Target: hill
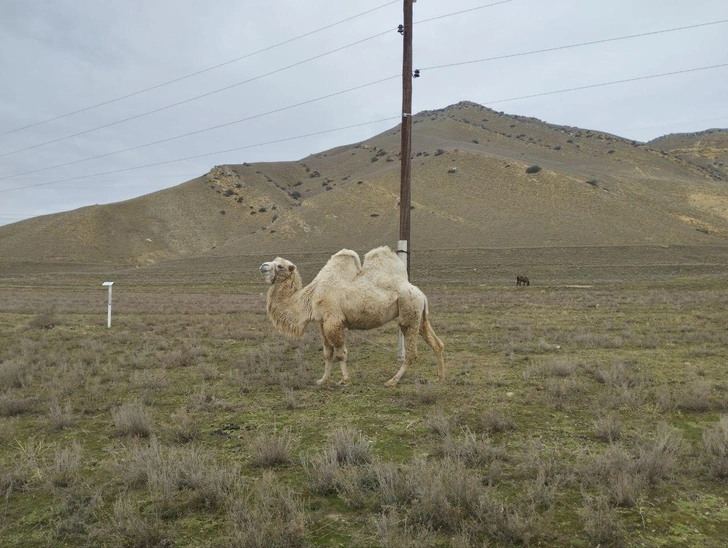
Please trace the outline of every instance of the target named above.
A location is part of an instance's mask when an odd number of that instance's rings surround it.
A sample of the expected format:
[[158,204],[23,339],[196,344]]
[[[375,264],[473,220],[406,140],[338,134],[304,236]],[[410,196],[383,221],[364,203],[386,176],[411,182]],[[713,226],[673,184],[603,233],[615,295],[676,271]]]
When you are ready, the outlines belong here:
[[[711,130],[698,138],[669,136],[644,144],[596,131],[549,124],[536,119],[504,114],[467,101],[439,110],[422,112],[414,116],[412,246],[423,249],[660,245],[722,245],[728,243],[728,183],[720,167],[725,155],[726,132]],[[30,219],[0,228],[0,256],[11,260],[99,262],[134,265],[202,255],[231,255],[300,251],[328,253],[346,246],[361,250],[383,243],[396,243],[399,211],[399,127],[395,127],[363,142],[342,146],[296,161],[217,166],[203,176],[165,190],[123,202]]]
[[647,144],[652,147],[669,153],[703,168],[712,175],[724,181],[728,181],[728,129],[711,129],[700,132],[681,134],[671,134],[655,139]]

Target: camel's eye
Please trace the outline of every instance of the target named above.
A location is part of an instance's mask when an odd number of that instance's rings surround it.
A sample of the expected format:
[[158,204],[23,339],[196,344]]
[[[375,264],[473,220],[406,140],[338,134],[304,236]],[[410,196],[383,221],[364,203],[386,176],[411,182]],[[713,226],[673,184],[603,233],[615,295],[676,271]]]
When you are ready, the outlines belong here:
[[283,265],[279,265],[281,264],[277,265],[277,267],[280,271],[281,270],[284,268]]

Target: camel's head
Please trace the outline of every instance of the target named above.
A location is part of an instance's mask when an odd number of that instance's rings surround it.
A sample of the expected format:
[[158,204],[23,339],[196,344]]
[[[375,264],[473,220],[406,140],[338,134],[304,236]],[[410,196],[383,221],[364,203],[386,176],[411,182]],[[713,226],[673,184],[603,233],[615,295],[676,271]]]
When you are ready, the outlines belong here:
[[288,260],[278,257],[272,261],[263,263],[260,268],[261,273],[265,276],[266,280],[271,284],[284,281],[290,277],[296,269],[296,266]]

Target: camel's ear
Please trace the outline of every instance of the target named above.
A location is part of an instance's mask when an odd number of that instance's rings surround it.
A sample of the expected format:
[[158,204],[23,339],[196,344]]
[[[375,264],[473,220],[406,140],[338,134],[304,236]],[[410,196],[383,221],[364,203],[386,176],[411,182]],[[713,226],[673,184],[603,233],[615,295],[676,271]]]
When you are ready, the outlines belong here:
[[289,267],[289,271],[293,272],[296,268],[296,266],[294,265],[290,265]]

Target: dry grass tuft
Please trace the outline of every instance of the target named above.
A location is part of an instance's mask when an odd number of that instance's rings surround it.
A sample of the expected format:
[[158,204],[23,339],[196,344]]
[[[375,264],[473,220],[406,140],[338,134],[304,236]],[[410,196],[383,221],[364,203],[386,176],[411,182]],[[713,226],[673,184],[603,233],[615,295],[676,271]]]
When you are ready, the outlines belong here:
[[423,548],[436,545],[435,538],[431,529],[420,524],[412,524],[407,519],[400,516],[399,512],[395,509],[389,509],[383,512],[375,518],[376,536],[380,546],[391,548],[397,547],[408,548]]
[[71,406],[70,401],[67,401],[62,408],[56,399],[51,403],[48,415],[49,424],[53,430],[60,430],[72,427],[76,422],[77,418]]
[[579,513],[581,518],[584,532],[593,546],[609,546],[616,547],[623,546],[625,541],[623,528],[619,520],[619,516],[615,509],[610,506],[604,497],[586,497],[582,508]]
[[238,465],[230,465],[220,462],[201,448],[194,447],[172,448],[166,453],[166,466],[169,471],[161,475],[173,478],[176,489],[192,490],[194,494],[196,505],[205,508],[221,508],[231,501],[239,497],[242,490],[240,471]]
[[142,514],[134,501],[129,496],[122,496],[117,499],[113,506],[113,512],[106,523],[101,525],[91,536],[101,545],[127,546],[138,548],[151,548],[165,546],[168,542],[168,536],[163,523],[155,513],[147,514]]
[[592,430],[596,438],[612,443],[618,440],[621,436],[621,423],[617,414],[613,413],[611,413],[598,417],[592,424]]
[[200,434],[200,421],[198,417],[190,413],[186,407],[181,407],[176,412],[171,415],[171,421],[165,428],[167,432],[173,440],[179,443],[187,443],[198,438]]
[[532,377],[547,377],[564,378],[573,376],[577,369],[577,364],[569,360],[558,358],[554,358],[546,361],[539,361],[529,367],[524,371],[523,375],[526,380]]
[[340,467],[337,479],[337,491],[340,497],[350,508],[360,510],[370,506],[373,498],[372,487],[376,483],[370,466]]
[[0,390],[5,390],[13,388],[22,388],[27,385],[31,376],[31,368],[17,360],[9,360],[0,363]]
[[718,422],[704,431],[702,439],[709,470],[715,476],[722,479],[728,478],[728,415],[723,415]]
[[[175,516],[180,509],[180,504],[189,506],[190,502],[201,508],[218,508],[223,506],[230,500],[237,497],[242,490],[240,471],[238,467],[221,463],[202,448],[192,446],[163,448],[155,437],[148,442],[138,442],[131,445],[129,455],[118,463],[115,471],[118,476],[124,478],[125,485],[130,488],[147,487],[156,508],[166,516]],[[183,496],[179,495],[183,491],[189,493]]]
[[611,503],[617,506],[631,507],[636,504],[646,485],[646,480],[637,469],[635,459],[620,444],[613,444],[606,451],[584,466],[582,473],[587,483],[591,483],[605,492]]
[[275,431],[270,434],[264,432],[260,432],[253,441],[251,445],[251,455],[253,463],[257,466],[268,467],[287,464],[292,461],[292,452],[299,446],[299,440],[292,435],[289,428],[285,428],[279,432]]
[[33,397],[20,397],[9,394],[2,394],[0,397],[0,417],[8,417],[31,413],[35,411],[37,399]]
[[401,467],[394,463],[388,462],[378,462],[372,465],[372,473],[376,481],[376,487],[377,495],[382,506],[387,507],[397,506],[403,507],[414,499],[416,495],[417,485],[417,479],[414,475],[420,468],[417,466],[412,466],[409,470],[403,471]]
[[56,449],[52,465],[50,470],[51,482],[55,487],[67,487],[76,482],[81,478],[79,473],[81,457],[81,446],[75,441],[71,446],[63,448]]
[[139,401],[134,401],[123,404],[112,411],[112,418],[116,428],[116,435],[123,436],[149,437],[152,433],[151,417],[147,408]]
[[476,429],[485,431],[492,434],[517,430],[517,425],[513,418],[503,414],[496,410],[486,410],[478,419]]
[[684,440],[680,431],[664,423],[659,423],[654,439],[644,444],[636,463],[637,472],[644,477],[648,485],[655,485],[670,475],[682,457],[687,453],[688,445]]
[[294,391],[289,389],[284,389],[284,395],[285,405],[286,409],[291,410],[297,409],[299,405]]
[[649,384],[649,378],[640,372],[635,370],[634,366],[623,361],[618,360],[608,367],[599,368],[594,372],[594,377],[597,382],[605,384],[611,387],[619,387],[626,388],[643,387]]
[[428,382],[423,382],[418,380],[415,384],[415,393],[417,401],[426,405],[432,405],[436,403],[438,399],[438,391],[434,383]]
[[343,427],[335,430],[331,436],[330,445],[334,452],[337,462],[342,465],[351,466],[355,466],[370,463],[372,459],[371,452],[371,443],[365,439],[361,431]]
[[486,465],[495,460],[499,460],[503,461],[507,460],[507,454],[505,448],[500,446],[494,446],[490,438],[485,434],[478,436],[467,427],[464,428],[460,437],[456,438],[448,436],[443,439],[441,452],[446,457],[463,463],[472,466],[479,466]]
[[234,548],[277,548],[281,547],[294,548],[305,546],[306,522],[304,506],[292,489],[279,481],[270,471],[266,471],[254,485],[248,496],[234,501],[229,512],[229,521],[231,532],[228,545]]
[[711,399],[713,388],[711,383],[702,379],[698,379],[685,385],[679,390],[675,390],[673,397],[674,405],[680,410],[692,412],[705,412],[710,410],[714,407]]
[[452,427],[452,420],[450,417],[446,416],[442,408],[438,406],[427,416],[427,423],[430,430],[439,436],[444,438],[450,435]]
[[314,493],[325,495],[333,493],[336,491],[340,466],[336,452],[332,447],[315,457],[302,459],[302,465],[307,477],[309,489]]
[[46,330],[53,329],[57,324],[56,311],[56,307],[52,305],[44,308],[37,313],[27,324],[29,329]]

